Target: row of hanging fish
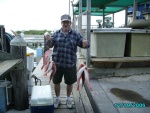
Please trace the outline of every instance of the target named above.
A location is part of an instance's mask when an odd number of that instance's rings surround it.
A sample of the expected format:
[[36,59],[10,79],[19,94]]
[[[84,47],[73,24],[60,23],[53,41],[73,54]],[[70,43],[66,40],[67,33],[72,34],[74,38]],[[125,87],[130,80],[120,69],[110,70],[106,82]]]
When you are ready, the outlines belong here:
[[56,66],[54,61],[52,61],[52,57],[51,57],[53,52],[53,48],[51,48],[45,52],[43,58],[43,64],[41,68],[41,71],[44,67],[44,76],[48,76],[46,75],[50,73],[50,78],[49,83],[56,72]]

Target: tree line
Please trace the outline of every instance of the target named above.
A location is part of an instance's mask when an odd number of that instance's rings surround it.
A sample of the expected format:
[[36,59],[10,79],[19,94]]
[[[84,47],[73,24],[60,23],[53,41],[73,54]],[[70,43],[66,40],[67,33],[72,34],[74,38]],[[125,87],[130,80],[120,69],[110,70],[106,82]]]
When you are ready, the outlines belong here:
[[19,34],[22,33],[22,32],[27,35],[42,35],[46,32],[49,32],[51,35],[51,31],[49,30],[29,30],[25,31],[15,31]]

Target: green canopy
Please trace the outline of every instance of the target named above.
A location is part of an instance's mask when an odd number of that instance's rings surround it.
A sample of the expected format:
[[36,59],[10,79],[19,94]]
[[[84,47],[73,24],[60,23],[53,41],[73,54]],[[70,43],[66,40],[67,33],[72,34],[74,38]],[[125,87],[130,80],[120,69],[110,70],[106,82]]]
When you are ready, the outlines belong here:
[[[106,7],[104,11],[104,14],[107,15],[111,14],[115,12],[118,12],[124,9],[121,7]],[[94,16],[103,16],[103,9],[95,8],[91,8],[91,15]],[[74,13],[76,15],[80,14],[79,13],[79,8],[77,8],[79,7],[75,8]],[[86,9],[88,8],[84,7],[82,8],[82,12],[86,11]]]
[[[121,11],[128,7],[133,6],[134,0],[91,0],[91,15],[94,16],[103,16],[103,10],[104,8],[104,13],[105,17],[107,15]],[[75,5],[76,8],[74,10],[74,14],[77,15],[79,14],[79,0]],[[82,0],[82,12],[86,11],[86,0]],[[137,0],[137,4],[139,4],[149,2],[149,0]]]

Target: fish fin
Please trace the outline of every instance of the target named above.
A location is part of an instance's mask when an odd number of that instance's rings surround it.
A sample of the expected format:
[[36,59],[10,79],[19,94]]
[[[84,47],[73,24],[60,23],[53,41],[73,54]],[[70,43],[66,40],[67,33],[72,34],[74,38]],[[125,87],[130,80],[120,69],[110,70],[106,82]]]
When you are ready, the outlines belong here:
[[77,87],[77,91],[79,91],[79,84]]

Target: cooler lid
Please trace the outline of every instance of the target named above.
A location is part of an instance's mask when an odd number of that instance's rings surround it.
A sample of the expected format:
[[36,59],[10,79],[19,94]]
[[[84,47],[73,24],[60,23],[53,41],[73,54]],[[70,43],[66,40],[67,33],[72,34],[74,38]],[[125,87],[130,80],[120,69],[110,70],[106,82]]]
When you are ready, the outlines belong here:
[[51,87],[50,85],[47,85],[43,86],[34,86],[32,91],[31,100],[31,104],[30,102],[31,106],[42,106],[49,105],[53,105],[53,99]]

